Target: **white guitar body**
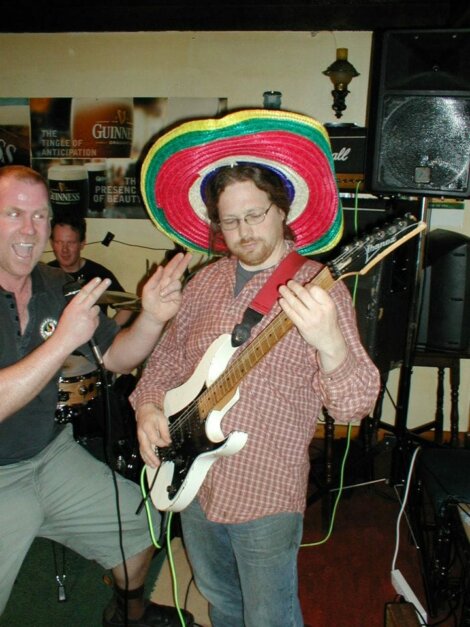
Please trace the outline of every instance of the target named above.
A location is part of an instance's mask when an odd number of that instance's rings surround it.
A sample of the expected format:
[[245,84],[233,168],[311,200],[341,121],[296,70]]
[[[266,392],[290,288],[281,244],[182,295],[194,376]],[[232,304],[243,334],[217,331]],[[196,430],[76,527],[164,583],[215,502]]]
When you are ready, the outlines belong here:
[[[284,312],[280,313],[228,364],[238,347],[232,347],[230,334],[222,335],[210,346],[194,373],[185,384],[168,392],[164,400],[164,413],[169,418],[172,443],[170,447],[158,449],[161,464],[158,470],[146,468],[151,498],[156,508],[163,511],[181,511],[193,500],[212,464],[220,457],[235,454],[243,448],[248,438],[247,433],[234,431],[225,437],[221,428],[221,422],[224,416],[239,398],[238,385],[247,374],[288,331],[294,325]],[[394,220],[391,226],[383,225],[363,240],[358,240],[343,248],[341,253],[318,273],[308,285],[318,285],[328,291],[338,279],[357,274],[364,274],[394,249],[427,228],[425,222],[417,222],[414,216],[407,214]]]
[[[196,450],[191,450],[188,456],[187,441],[183,445],[184,450],[176,453],[176,460],[163,460],[157,470],[146,466],[146,473],[152,501],[157,510],[178,512],[186,508],[196,495],[209,469],[219,457],[232,455],[240,451],[246,443],[248,435],[240,431],[233,431],[226,437],[221,430],[221,422],[225,414],[238,400],[239,392],[237,387],[223,407],[211,410],[205,420],[199,421],[204,437],[211,450],[203,451],[207,446],[202,447],[202,452],[198,453],[196,444]],[[163,412],[168,417],[179,415],[201,392],[205,386],[209,387],[225,369],[237,347],[232,347],[230,334],[224,334],[215,340],[208,349],[192,375],[184,384],[167,392],[164,401]],[[184,436],[190,440],[192,435],[190,429]],[[174,445],[178,444],[172,433]],[[189,457],[183,460],[177,455]],[[180,472],[178,468],[182,462],[183,467]],[[189,446],[195,445],[190,442]]]

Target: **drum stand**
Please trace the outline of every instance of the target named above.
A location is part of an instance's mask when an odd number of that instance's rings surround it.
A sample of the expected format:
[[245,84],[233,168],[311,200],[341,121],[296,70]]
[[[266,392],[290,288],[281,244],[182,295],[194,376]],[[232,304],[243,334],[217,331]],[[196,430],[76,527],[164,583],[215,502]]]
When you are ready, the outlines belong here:
[[[51,542],[53,556],[55,572],[56,573],[55,578],[57,586],[58,602],[64,602],[67,600],[65,584],[66,574],[66,548],[64,545],[60,545],[52,539]],[[62,568],[59,570],[58,555],[57,557],[58,552],[61,552],[62,562]],[[60,570],[62,571],[62,574],[59,574]]]

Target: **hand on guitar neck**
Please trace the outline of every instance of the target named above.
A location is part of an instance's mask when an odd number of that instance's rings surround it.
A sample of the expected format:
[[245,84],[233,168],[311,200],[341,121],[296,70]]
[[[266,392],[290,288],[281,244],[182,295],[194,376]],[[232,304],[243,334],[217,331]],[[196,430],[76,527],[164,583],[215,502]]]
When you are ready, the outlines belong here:
[[332,298],[326,291],[312,283],[303,286],[294,280],[290,280],[286,285],[279,288],[280,297],[279,304],[283,310],[298,330],[307,343],[318,350],[322,368],[327,372],[332,371],[342,363],[347,355],[347,347],[338,323],[336,307]]

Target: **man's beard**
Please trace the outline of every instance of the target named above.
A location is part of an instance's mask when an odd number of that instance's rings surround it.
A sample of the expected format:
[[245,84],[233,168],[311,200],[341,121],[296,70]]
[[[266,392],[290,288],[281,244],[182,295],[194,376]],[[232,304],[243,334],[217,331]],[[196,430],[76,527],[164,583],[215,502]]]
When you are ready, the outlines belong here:
[[[268,246],[266,242],[261,238],[251,238],[247,239],[240,239],[232,248],[232,252],[239,260],[241,262],[247,266],[258,266],[265,262],[273,252],[273,248]],[[252,250],[248,250],[242,245],[254,242],[258,245]]]

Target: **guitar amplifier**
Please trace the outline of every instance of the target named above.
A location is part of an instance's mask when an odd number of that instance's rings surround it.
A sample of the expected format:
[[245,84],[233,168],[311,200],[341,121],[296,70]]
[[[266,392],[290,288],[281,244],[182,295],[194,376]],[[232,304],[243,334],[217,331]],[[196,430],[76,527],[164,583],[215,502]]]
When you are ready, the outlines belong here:
[[[387,373],[404,359],[413,275],[409,268],[415,267],[417,250],[417,238],[413,238],[395,250],[367,273],[358,277],[345,277],[344,283],[356,297],[355,306],[359,331],[362,342],[369,355],[382,373]],[[360,206],[356,212],[354,198],[343,197],[344,233],[338,248],[314,257],[325,264],[334,259],[341,247],[352,243],[357,236],[361,237],[375,228],[388,222],[396,216],[410,213],[417,217],[419,213],[419,202],[411,199],[396,199],[360,198]]]
[[327,123],[325,126],[329,136],[332,148],[338,186],[340,190],[354,190],[363,191],[365,172],[366,140],[366,129],[353,124],[342,123],[334,124]]

